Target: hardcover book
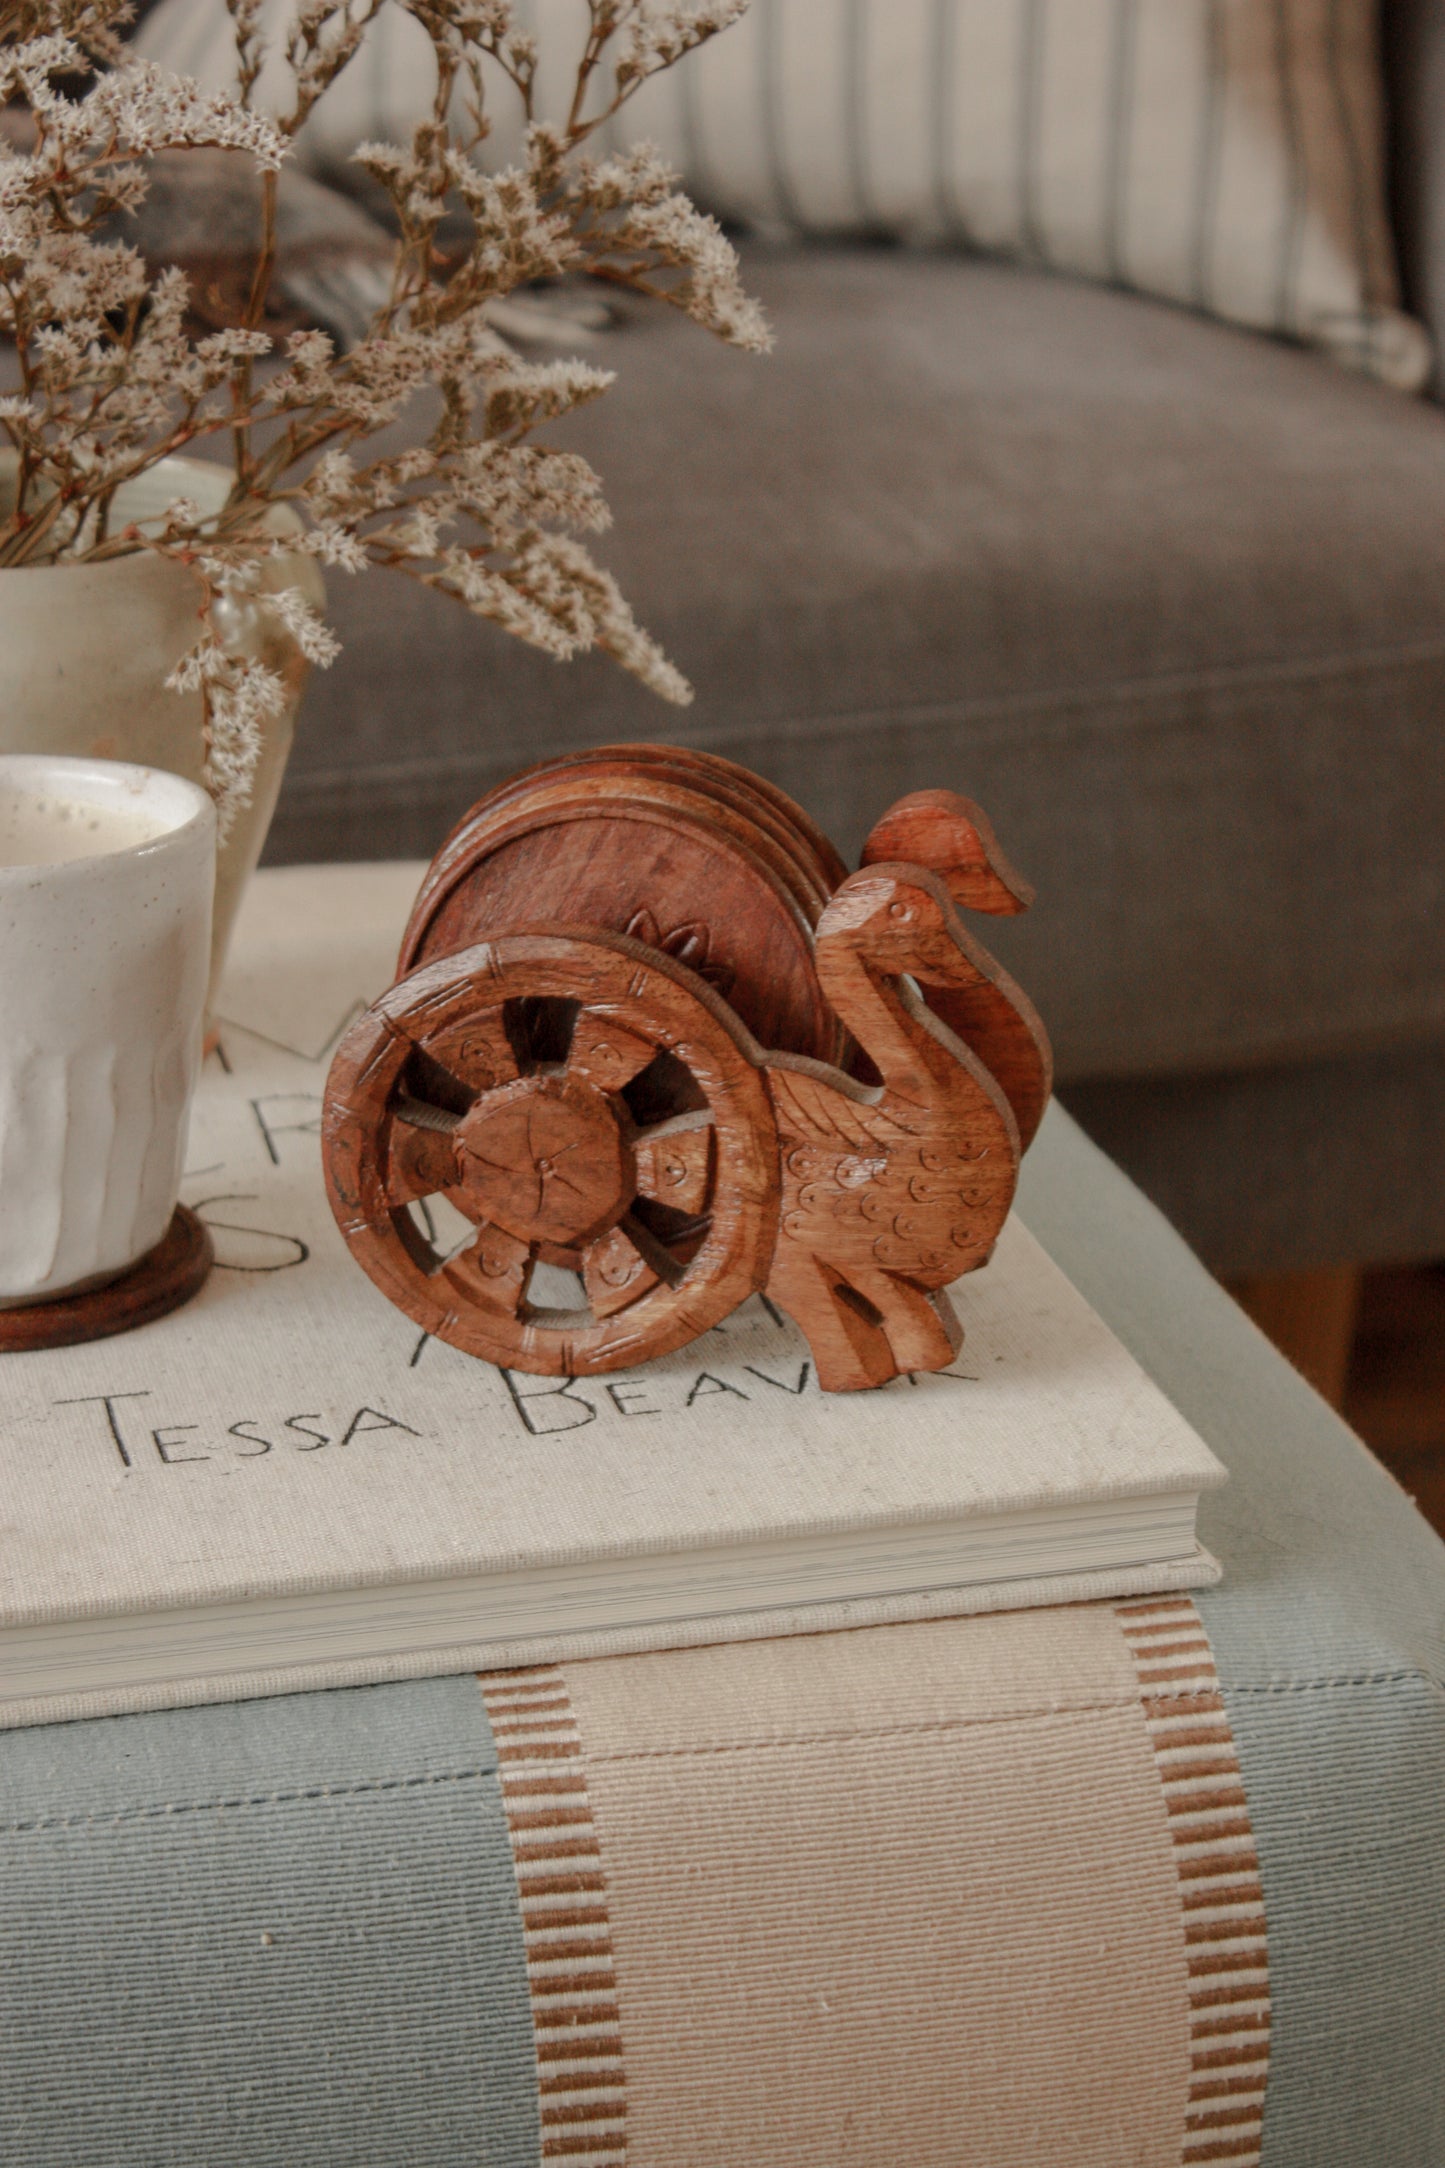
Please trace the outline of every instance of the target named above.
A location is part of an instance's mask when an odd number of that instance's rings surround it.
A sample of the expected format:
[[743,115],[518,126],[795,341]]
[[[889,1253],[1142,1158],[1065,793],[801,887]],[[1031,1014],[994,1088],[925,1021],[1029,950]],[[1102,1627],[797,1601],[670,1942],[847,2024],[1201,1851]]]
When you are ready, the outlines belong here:
[[641,1648],[1200,1586],[1219,1574],[1195,1538],[1196,1501],[1224,1469],[1014,1216],[990,1265],[955,1289],[967,1338],[952,1369],[862,1394],[821,1394],[801,1334],[760,1296],[681,1352],[638,1369],[577,1380],[499,1371],[424,1335],[385,1299],[349,1258],[323,1195],[317,1129],[329,1053],[348,1022],[387,982],[419,867],[273,870],[254,880],[193,1119],[184,1197],[212,1227],[218,1267],[190,1306],[140,1331],[72,1349],[0,1356],[0,1723],[10,1724]]

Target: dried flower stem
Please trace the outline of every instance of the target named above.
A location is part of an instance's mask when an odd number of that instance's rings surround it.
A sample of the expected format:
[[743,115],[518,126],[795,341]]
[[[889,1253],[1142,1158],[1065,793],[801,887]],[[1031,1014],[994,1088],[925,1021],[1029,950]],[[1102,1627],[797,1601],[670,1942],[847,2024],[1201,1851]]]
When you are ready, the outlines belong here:
[[[356,157],[389,199],[397,238],[389,293],[363,338],[344,354],[320,331],[294,332],[279,351],[265,326],[276,261],[279,178],[290,143],[362,41],[383,0],[299,0],[283,49],[290,94],[274,119],[253,108],[266,57],[261,0],[230,0],[236,55],[235,93],[214,97],[133,57],[117,40],[128,11],[118,0],[26,0],[0,14],[0,103],[20,100],[33,119],[28,151],[0,142],[0,329],[16,342],[20,391],[0,401],[0,428],[16,453],[15,504],[0,528],[0,568],[46,561],[100,561],[145,548],[186,566],[204,591],[205,630],[171,681],[205,696],[209,775],[225,819],[245,798],[265,721],[283,694],[269,669],[228,652],[217,628],[227,598],[245,594],[318,664],[330,661],[336,642],[291,589],[267,592],[266,561],[299,551],[349,573],[377,564],[421,581],[560,659],[599,645],[668,700],[691,694],[577,538],[609,523],[599,481],[580,456],[535,442],[539,430],[605,391],[611,376],[580,362],[526,363],[500,342],[487,319],[492,304],[528,284],[579,272],[667,302],[733,344],[762,352],[770,336],[722,232],[693,208],[649,150],[595,161],[586,143],[642,84],[735,20],[747,0],[659,6],[652,0],[591,0],[566,123],[546,125],[535,114],[536,46],[516,28],[509,0],[400,0],[432,43],[435,94],[406,145],[360,145]],[[152,274],[122,236],[158,151],[225,148],[249,157],[262,175],[256,262],[239,324],[191,341],[185,277],[172,267]],[[161,459],[226,436],[236,473],[218,518],[180,501],[144,527],[122,516],[123,491]],[[489,72],[518,99],[527,126],[522,162],[501,172],[484,169]],[[436,412],[408,451],[377,452],[375,438],[428,397]],[[437,235],[462,210],[468,245],[443,258]],[[279,506],[300,518],[299,534],[277,531]]]

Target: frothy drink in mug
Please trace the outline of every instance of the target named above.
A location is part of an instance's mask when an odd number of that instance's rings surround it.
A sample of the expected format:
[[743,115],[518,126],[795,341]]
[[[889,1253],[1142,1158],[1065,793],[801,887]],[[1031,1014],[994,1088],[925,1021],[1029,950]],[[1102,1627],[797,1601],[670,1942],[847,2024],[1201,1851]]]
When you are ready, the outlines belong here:
[[191,1096],[199,1064],[208,963],[215,846],[214,809],[198,786],[159,771],[105,761],[0,755],[0,1307],[52,1300],[124,1273],[163,1239],[176,1206]]
[[123,851],[151,841],[166,831],[153,811],[75,801],[60,796],[16,792],[0,796],[0,867],[53,865]]

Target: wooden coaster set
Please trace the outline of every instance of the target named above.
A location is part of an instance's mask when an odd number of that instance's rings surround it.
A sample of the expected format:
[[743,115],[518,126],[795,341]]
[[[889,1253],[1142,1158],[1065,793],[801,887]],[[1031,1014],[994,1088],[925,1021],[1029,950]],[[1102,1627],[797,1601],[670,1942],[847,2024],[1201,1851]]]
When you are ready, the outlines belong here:
[[124,1273],[100,1284],[47,1301],[29,1302],[0,1310],[0,1354],[75,1345],[139,1328],[187,1303],[204,1283],[214,1263],[211,1237],[203,1222],[186,1206],[178,1205],[163,1240]]
[[856,874],[786,795],[737,766],[701,752],[624,746],[542,763],[482,798],[448,838],[426,874],[403,939],[397,981],[345,1034],[327,1080],[322,1149],[330,1201],[346,1242],[372,1279],[421,1328],[473,1354],[520,1371],[575,1376],[629,1366],[682,1347],[758,1291],[788,1311],[807,1336],[823,1388],[852,1391],[950,1363],[962,1333],[944,1288],[988,1259],[1050,1092],[1050,1048],[1031,1003],[959,921],[959,910],[1016,914],[1033,900],[975,805],[945,790],[904,797],[873,827]]

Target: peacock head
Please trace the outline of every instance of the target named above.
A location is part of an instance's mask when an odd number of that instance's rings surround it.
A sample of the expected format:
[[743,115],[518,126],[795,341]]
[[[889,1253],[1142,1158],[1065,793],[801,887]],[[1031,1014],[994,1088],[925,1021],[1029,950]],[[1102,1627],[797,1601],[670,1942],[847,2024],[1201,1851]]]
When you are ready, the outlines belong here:
[[1010,916],[1027,909],[1033,901],[1033,889],[1002,852],[988,818],[974,802],[949,790],[922,790],[900,799],[875,825],[864,844],[862,866],[906,864],[939,875],[956,907]]
[[878,865],[865,868],[842,882],[824,911],[817,929],[818,944],[845,943],[873,968],[889,976],[912,975],[937,983],[976,979],[979,974],[967,955],[969,943],[941,879],[913,865]]

